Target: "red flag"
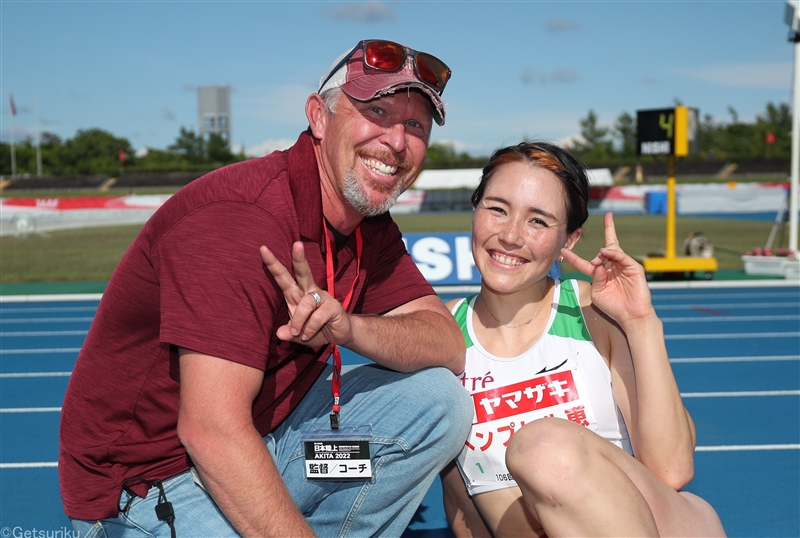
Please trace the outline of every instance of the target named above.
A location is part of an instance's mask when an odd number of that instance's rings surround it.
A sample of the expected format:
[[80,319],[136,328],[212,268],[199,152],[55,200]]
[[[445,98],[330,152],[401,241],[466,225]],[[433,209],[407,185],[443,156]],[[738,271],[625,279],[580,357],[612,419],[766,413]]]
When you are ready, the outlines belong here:
[[127,160],[127,156],[126,152],[122,149],[120,149],[118,153],[118,157],[121,163],[123,163]]
[[9,96],[10,102],[10,109],[13,116],[17,116],[17,110],[14,101],[13,96],[10,92]]
[[766,134],[766,143],[772,145],[776,143],[776,138],[775,134],[770,131],[769,130]]

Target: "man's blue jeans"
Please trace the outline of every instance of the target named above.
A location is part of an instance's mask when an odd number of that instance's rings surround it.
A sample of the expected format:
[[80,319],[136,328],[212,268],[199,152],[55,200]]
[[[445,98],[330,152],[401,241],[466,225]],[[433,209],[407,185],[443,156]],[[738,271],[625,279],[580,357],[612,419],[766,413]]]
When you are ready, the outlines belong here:
[[[282,425],[264,439],[297,506],[320,537],[383,535],[396,538],[402,534],[438,472],[457,455],[464,443],[473,417],[472,406],[467,392],[452,373],[442,368],[431,368],[410,374],[402,374],[370,364],[343,367],[341,390],[341,426],[371,425],[373,438],[369,441],[374,477],[366,481],[313,481],[305,478],[304,448],[301,439],[301,428],[312,426],[328,429],[331,406],[331,369],[329,365],[303,400]],[[166,495],[175,512],[175,527],[178,538],[195,537],[236,536],[236,532],[203,489],[195,483],[191,471],[163,480]],[[114,537],[171,536],[167,523],[157,520],[155,510],[159,491],[154,486],[145,499],[135,498],[128,510],[117,518],[97,522],[73,520],[73,525],[82,537]],[[120,509],[128,502],[128,494],[122,493]]]

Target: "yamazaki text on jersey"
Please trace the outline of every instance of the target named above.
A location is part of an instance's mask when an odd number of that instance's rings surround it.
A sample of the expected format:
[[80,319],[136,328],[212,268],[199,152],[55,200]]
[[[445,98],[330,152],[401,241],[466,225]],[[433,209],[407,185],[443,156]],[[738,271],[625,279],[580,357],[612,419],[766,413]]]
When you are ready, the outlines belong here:
[[488,422],[532,411],[540,410],[579,399],[577,387],[571,369],[560,372],[546,375],[517,383],[472,394],[476,417],[476,424]]

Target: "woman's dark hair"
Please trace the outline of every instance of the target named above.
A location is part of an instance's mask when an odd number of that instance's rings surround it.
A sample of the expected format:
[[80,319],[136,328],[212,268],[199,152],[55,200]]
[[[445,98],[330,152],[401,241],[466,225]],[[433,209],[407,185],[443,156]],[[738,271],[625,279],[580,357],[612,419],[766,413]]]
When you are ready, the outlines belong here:
[[488,164],[484,167],[480,183],[472,195],[471,200],[472,205],[475,209],[482,199],[487,185],[496,171],[503,165],[520,162],[547,170],[554,174],[561,182],[567,197],[565,204],[567,216],[567,232],[571,233],[582,226],[588,217],[589,184],[585,166],[576,158],[566,150],[554,144],[543,142],[524,142],[519,144],[502,148],[495,151],[490,158]]

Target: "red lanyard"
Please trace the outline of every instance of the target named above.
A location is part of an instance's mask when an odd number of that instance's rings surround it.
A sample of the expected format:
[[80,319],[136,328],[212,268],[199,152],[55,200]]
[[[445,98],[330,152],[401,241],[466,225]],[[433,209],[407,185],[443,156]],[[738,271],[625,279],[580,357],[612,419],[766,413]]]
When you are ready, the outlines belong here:
[[[339,401],[340,391],[341,361],[341,356],[337,345],[332,344],[333,366],[332,393],[334,400],[331,417],[331,425],[332,429],[338,429],[338,416],[340,409]],[[355,230],[356,246],[356,274],[350,290],[342,303],[343,308],[347,310],[352,300],[355,288],[359,278],[363,246],[361,231],[359,226]],[[330,238],[328,234],[326,223],[322,222],[326,240],[326,262],[327,290],[329,294],[335,298],[334,291],[334,275],[333,256]]]

